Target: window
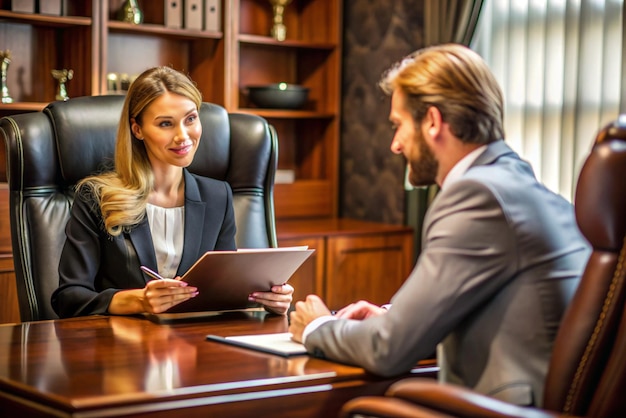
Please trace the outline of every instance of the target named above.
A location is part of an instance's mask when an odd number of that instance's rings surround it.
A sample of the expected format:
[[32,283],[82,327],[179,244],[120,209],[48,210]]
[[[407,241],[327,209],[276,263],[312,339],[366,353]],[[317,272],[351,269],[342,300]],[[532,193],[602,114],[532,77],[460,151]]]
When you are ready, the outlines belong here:
[[506,140],[522,157],[531,163],[539,180],[551,189],[572,200],[578,173],[598,130],[619,115],[622,74],[622,22],[623,0],[485,0],[474,39],[471,46],[486,59],[501,84],[505,98],[505,124]]

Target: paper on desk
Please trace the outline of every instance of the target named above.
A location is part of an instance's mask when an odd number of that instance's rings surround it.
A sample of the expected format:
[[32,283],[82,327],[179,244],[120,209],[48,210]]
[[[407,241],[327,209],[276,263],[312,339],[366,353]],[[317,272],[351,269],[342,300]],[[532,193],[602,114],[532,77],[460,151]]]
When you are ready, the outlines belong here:
[[250,335],[222,337],[215,335],[208,335],[207,340],[224,343],[250,349],[269,353],[284,356],[302,355],[308,353],[303,344],[296,342],[291,339],[291,333],[286,332],[284,333],[278,333]]

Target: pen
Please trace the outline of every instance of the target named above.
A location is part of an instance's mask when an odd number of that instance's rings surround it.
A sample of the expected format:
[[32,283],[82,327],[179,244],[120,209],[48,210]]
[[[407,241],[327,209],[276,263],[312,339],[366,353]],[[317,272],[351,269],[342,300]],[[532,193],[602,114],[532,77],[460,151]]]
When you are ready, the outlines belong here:
[[140,266],[141,270],[143,271],[151,277],[158,280],[165,280],[165,278],[160,275],[156,272],[145,266]]

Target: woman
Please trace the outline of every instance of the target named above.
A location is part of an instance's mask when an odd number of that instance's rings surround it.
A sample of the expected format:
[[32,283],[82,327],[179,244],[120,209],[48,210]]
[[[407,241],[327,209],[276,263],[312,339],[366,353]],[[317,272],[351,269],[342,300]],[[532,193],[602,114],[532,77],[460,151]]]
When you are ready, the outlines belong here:
[[[60,285],[52,295],[52,306],[60,317],[100,314],[122,315],[144,313],[160,313],[197,295],[199,290],[180,280],[180,276],[207,250],[235,250],[235,225],[230,186],[225,182],[194,175],[186,169],[191,163],[198,147],[202,131],[198,110],[202,102],[201,94],[188,77],[168,67],[157,67],[145,71],[130,86],[123,108],[118,129],[115,156],[115,170],[83,179],[78,185],[59,266]],[[289,285],[273,286],[270,292],[255,292],[248,298],[274,313],[286,314],[292,300],[293,288]],[[166,280],[152,280],[139,269],[143,265],[159,272]]]

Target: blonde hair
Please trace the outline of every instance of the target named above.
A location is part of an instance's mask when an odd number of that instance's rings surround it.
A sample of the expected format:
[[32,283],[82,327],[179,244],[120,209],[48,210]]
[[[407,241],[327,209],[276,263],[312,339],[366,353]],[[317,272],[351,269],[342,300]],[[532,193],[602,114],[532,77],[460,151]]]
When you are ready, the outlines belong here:
[[92,192],[97,199],[102,216],[105,230],[112,236],[117,236],[143,220],[148,197],[153,188],[154,179],[144,142],[135,138],[131,131],[131,120],[133,119],[141,126],[144,110],[156,99],[167,92],[178,94],[192,100],[199,109],[203,98],[195,85],[187,76],[169,67],[157,67],[145,70],[130,86],[123,107],[118,127],[115,152],[115,170],[110,172],[88,177],[80,181],[77,186],[79,190],[85,187]]
[[503,120],[504,114],[503,95],[496,79],[482,58],[469,48],[459,44],[444,44],[418,50],[397,63],[384,74],[379,84],[385,93],[390,94],[398,88],[406,94],[408,106],[416,122],[421,122],[429,107],[434,106],[441,112],[444,121],[448,123],[453,134],[463,142],[485,144],[504,138]]

